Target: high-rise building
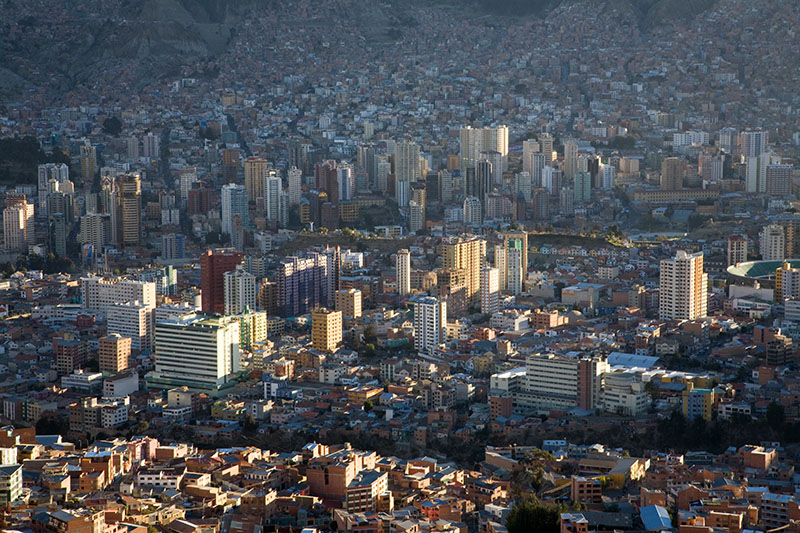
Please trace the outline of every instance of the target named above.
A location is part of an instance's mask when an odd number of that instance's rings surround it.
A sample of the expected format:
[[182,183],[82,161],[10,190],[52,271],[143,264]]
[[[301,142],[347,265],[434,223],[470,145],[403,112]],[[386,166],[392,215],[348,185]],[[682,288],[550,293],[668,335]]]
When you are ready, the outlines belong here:
[[148,377],[148,382],[155,386],[170,388],[178,386],[186,386],[193,390],[204,390],[217,391],[233,381],[240,369],[240,323],[238,317],[220,317],[191,313],[156,323],[155,330],[155,372]]
[[477,237],[451,239],[442,243],[442,269],[464,269],[466,273],[466,296],[468,305],[480,305],[480,271],[485,266],[486,246],[486,241]]
[[577,204],[588,204],[591,200],[591,187],[592,183],[591,174],[587,172],[580,171],[575,173],[573,190],[574,198],[574,202]]
[[47,163],[38,165],[37,193],[38,193],[36,209],[35,210],[38,218],[43,218],[47,217],[47,197],[49,193],[49,183],[51,179],[55,180],[59,183],[69,181],[69,166],[63,163]]
[[546,189],[550,194],[555,196],[560,195],[562,183],[562,175],[561,171],[549,166],[545,166],[542,172],[542,187]]
[[707,313],[708,295],[708,279],[703,267],[703,252],[689,254],[683,250],[678,250],[674,258],[660,261],[659,307],[659,317],[663,320],[671,320],[678,319],[693,320],[705,317]]
[[521,195],[525,202],[531,202],[531,190],[533,189],[531,175],[526,172],[520,172],[515,175],[514,190],[515,196],[517,199]]
[[510,293],[514,295],[518,295],[522,293],[524,289],[524,281],[526,272],[523,266],[523,252],[519,248],[511,247],[506,247],[507,288]]
[[222,186],[221,195],[221,233],[230,235],[233,233],[234,225],[234,217],[238,215],[242,226],[247,227],[249,219],[247,192],[244,186],[231,183]]
[[248,202],[255,202],[257,198],[261,198],[265,197],[264,184],[269,164],[266,159],[256,156],[249,156],[244,161],[244,170],[245,186],[247,193],[247,198]]
[[734,234],[729,236],[727,242],[727,266],[735,265],[739,263],[747,261],[748,246],[748,242],[747,238],[741,235]]
[[768,139],[768,132],[761,130],[747,130],[749,131],[744,131],[739,135],[740,145],[739,149],[740,153],[745,159],[757,157],[767,151]]
[[340,162],[337,167],[338,195],[339,201],[351,200],[356,190],[355,177],[355,172],[353,166],[345,162]]
[[35,213],[34,205],[27,202],[24,194],[16,195],[8,194],[6,201],[6,206],[3,212],[3,225],[4,247],[9,250],[27,253],[28,246],[36,244],[35,233],[35,223],[34,219]]
[[335,301],[336,310],[341,312],[344,318],[360,318],[362,315],[362,293],[359,289],[351,288],[349,289],[341,289],[336,292]]
[[765,191],[767,195],[785,198],[792,194],[792,185],[793,167],[789,164],[770,164],[766,166]]
[[616,169],[613,165],[609,164],[603,164],[601,168],[602,180],[602,188],[605,190],[610,190],[614,188],[615,182],[615,177]]
[[273,221],[280,222],[281,218],[281,198],[283,193],[282,180],[279,174],[276,170],[272,169],[264,176],[263,183],[263,187],[265,207],[265,216],[268,221]]
[[[525,140],[522,144],[522,171],[532,175],[532,163],[531,156],[535,153],[540,152],[540,145],[538,141],[532,140]],[[542,158],[544,157],[542,153]]]
[[455,199],[454,190],[454,181],[452,172],[448,170],[441,170],[439,173],[439,184],[440,190],[439,194],[440,202],[445,205],[452,203]]
[[246,310],[255,310],[256,306],[256,297],[257,293],[256,284],[256,277],[252,274],[243,269],[238,265],[236,269],[228,271],[223,274],[224,284],[224,315],[238,315],[246,312]]
[[410,200],[410,191],[411,183],[419,181],[421,177],[420,162],[420,148],[418,144],[408,141],[401,141],[396,144],[394,165],[395,171],[395,197],[399,207],[407,207]]
[[718,145],[721,151],[731,155],[737,154],[739,149],[739,134],[737,130],[733,128],[722,128],[719,133],[719,141]]
[[565,144],[564,167],[564,176],[568,179],[574,179],[578,170],[578,145],[576,141],[570,138]]
[[550,133],[545,132],[541,135],[539,140],[541,145],[541,151],[545,157],[545,165],[552,167],[554,150],[554,139]]
[[93,245],[96,254],[102,250],[104,245],[109,244],[110,240],[110,232],[111,226],[110,215],[106,214],[91,213],[81,217],[80,222],[80,231],[78,237],[78,242],[83,245]]
[[786,243],[784,227],[778,224],[773,224],[763,227],[759,235],[760,243],[760,252],[763,260],[772,261],[782,261],[786,256]]
[[492,314],[499,311],[499,270],[496,268],[484,267],[481,272],[481,313],[486,314]]
[[129,361],[131,353],[131,338],[112,333],[98,339],[99,350],[98,348],[99,370],[103,372],[119,373],[129,368]]
[[312,349],[319,350],[325,352],[335,352],[342,342],[342,312],[329,310],[325,308],[318,308],[312,312]]
[[241,253],[228,249],[209,250],[200,256],[201,273],[201,288],[202,310],[208,313],[225,313],[225,306],[224,273],[234,270],[242,261],[243,257]]
[[80,147],[81,176],[85,183],[90,183],[94,180],[96,169],[97,160],[96,147],[91,144],[87,139]]
[[160,137],[152,132],[148,132],[142,139],[142,155],[146,158],[151,159],[158,159],[160,156]]
[[520,251],[521,265],[522,270],[526,272],[528,265],[528,233],[524,231],[513,231],[503,234],[504,246],[508,249],[514,248]]
[[299,205],[302,197],[302,181],[303,175],[301,170],[296,167],[292,167],[288,172],[288,198],[290,206]]
[[685,161],[677,157],[668,157],[663,160],[661,169],[660,184],[660,188],[663,190],[675,190],[683,188],[683,180],[685,172]]
[[414,201],[412,199],[409,203],[409,233],[415,233],[425,227],[424,220],[424,208]]
[[446,302],[437,298],[428,296],[420,298],[414,302],[414,347],[419,352],[433,353],[446,340],[446,328],[447,306]]
[[67,244],[68,224],[65,214],[61,212],[51,214],[49,218],[50,249],[53,254],[58,257],[65,257],[67,254]]
[[163,260],[167,261],[176,259],[180,259],[184,257],[184,235],[173,233],[161,235],[161,256]]
[[509,132],[507,126],[502,125],[494,128],[490,127],[475,129],[469,126],[465,127],[460,130],[460,150],[459,155],[461,160],[460,167],[463,173],[468,168],[474,167],[480,157],[481,152],[488,152],[492,151],[499,152],[502,159],[502,171],[507,170]]
[[[765,152],[757,156],[745,158],[745,188],[748,193],[755,193],[760,194],[767,193],[767,169],[774,163],[778,163],[779,159],[769,152]],[[780,181],[775,179],[774,186],[781,186]],[[773,175],[779,177],[780,173]]]
[[130,337],[132,349],[142,351],[151,350],[153,346],[153,332],[154,306],[144,304],[138,301],[131,301],[123,303],[115,303],[107,307],[107,333],[112,334],[118,334],[123,337]]
[[786,261],[775,271],[775,282],[774,299],[776,304],[782,304],[789,300],[795,300],[800,299],[800,269],[792,267],[788,261]]
[[464,225],[471,228],[478,228],[481,226],[482,216],[481,200],[474,196],[468,196],[464,199],[463,208],[463,217]]
[[324,254],[312,253],[307,258],[293,257],[288,257],[278,265],[276,275],[278,299],[278,315],[285,317],[303,315],[320,306],[327,305],[328,297],[329,274],[328,269],[328,256]]
[[138,175],[127,174],[116,177],[117,204],[119,216],[120,242],[123,246],[139,246],[141,238],[141,181]]
[[410,254],[407,249],[402,249],[397,252],[396,257],[397,264],[396,267],[396,274],[398,294],[402,297],[407,296],[411,291],[411,267]]
[[181,204],[185,205],[188,201],[189,190],[190,191],[198,180],[197,167],[183,168],[179,172],[179,192]]

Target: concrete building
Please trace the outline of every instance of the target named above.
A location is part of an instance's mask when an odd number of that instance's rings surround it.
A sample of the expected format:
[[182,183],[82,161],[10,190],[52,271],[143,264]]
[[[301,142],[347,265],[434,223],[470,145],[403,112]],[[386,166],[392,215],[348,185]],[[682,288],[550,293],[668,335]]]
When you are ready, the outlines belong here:
[[762,260],[773,261],[781,261],[786,258],[785,252],[786,248],[784,227],[778,224],[773,224],[764,227],[759,234],[760,250]]
[[480,271],[485,266],[486,246],[486,241],[477,237],[451,239],[442,243],[442,269],[463,269],[466,273],[465,285],[466,289],[466,298],[469,305],[477,306],[480,302]]
[[342,342],[342,312],[329,310],[325,308],[320,308],[312,312],[312,348],[318,350],[325,352],[335,352]]
[[446,328],[447,306],[445,301],[432,297],[424,297],[414,301],[414,346],[417,351],[431,353],[437,349],[446,340]]
[[224,315],[237,315],[245,312],[246,309],[256,310],[256,298],[257,294],[256,277],[245,270],[240,265],[234,270],[227,271],[223,274],[224,294]]
[[155,329],[155,372],[148,376],[148,382],[160,388],[171,388],[184,385],[190,388],[214,392],[232,383],[240,368],[240,325],[237,317],[217,317],[206,314],[191,314],[157,323]]
[[499,270],[496,268],[486,267],[481,270],[481,313],[486,314],[492,314],[499,311]]
[[200,256],[201,276],[201,288],[202,308],[203,312],[218,313],[224,313],[225,307],[224,273],[234,270],[242,261],[242,254],[229,249],[219,249],[215,250],[208,250]]
[[731,266],[743,262],[747,262],[748,246],[748,242],[747,238],[741,235],[729,235],[727,242],[727,266]]
[[682,250],[678,250],[674,259],[660,261],[659,316],[662,320],[680,319],[693,320],[707,316],[708,293],[708,279],[703,267],[703,252],[689,254]]
[[99,364],[99,371],[104,372],[119,373],[129,368],[129,361],[131,353],[132,342],[130,337],[125,337],[117,333],[112,333],[102,337],[98,340],[99,348],[98,352]]
[[401,297],[407,296],[411,291],[411,269],[410,252],[405,249],[400,249],[396,255],[396,269],[397,291]]
[[131,339],[131,349],[139,351],[144,351],[153,349],[153,329],[154,307],[135,301],[109,305],[107,312],[107,333],[112,334],[117,334]]
[[105,314],[110,306],[120,303],[136,301],[145,306],[156,307],[156,285],[152,282],[137,281],[120,278],[105,278],[94,276],[88,276],[80,279],[81,303],[82,308],[91,311]]
[[362,315],[362,291],[352,288],[350,289],[342,289],[336,292],[336,296],[335,309],[341,312],[344,318],[360,318]]

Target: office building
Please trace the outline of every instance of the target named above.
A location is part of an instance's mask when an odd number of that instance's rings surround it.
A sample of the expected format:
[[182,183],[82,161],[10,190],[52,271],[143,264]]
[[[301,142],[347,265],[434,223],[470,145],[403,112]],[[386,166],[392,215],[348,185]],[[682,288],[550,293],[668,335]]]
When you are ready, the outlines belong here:
[[491,315],[499,310],[499,270],[496,268],[484,267],[481,272],[481,313]]
[[129,361],[131,353],[132,341],[130,337],[125,337],[117,333],[111,333],[98,339],[99,350],[98,348],[99,370],[102,372],[119,373],[129,368]]
[[793,169],[792,165],[786,164],[770,164],[766,166],[765,175],[765,193],[768,195],[783,198],[790,196],[792,192],[792,183]]
[[420,298],[414,302],[414,346],[416,350],[420,352],[433,353],[446,340],[446,329],[447,305],[445,301],[437,298],[428,296]]
[[569,356],[550,354],[535,354],[527,357],[523,389],[514,393],[514,404],[522,408],[547,409],[567,409],[576,407],[589,410],[599,408],[602,403],[602,383],[604,374],[609,371],[608,362],[601,356],[590,357],[581,355]]
[[466,298],[469,306],[478,306],[480,302],[480,271],[485,266],[486,246],[486,241],[477,237],[451,239],[442,243],[442,269],[464,269],[466,273]]
[[[751,193],[762,194],[767,193],[767,169],[774,164],[779,163],[779,159],[769,152],[765,152],[757,156],[749,157],[745,159],[745,186],[746,192]],[[786,186],[785,182],[782,183],[783,171],[779,170],[773,173],[773,181],[772,186],[778,189]]]
[[411,291],[411,267],[410,252],[406,249],[400,249],[396,255],[396,278],[398,294],[402,297],[407,296]]
[[265,197],[264,183],[267,175],[267,171],[269,164],[267,160],[263,158],[255,156],[249,156],[244,161],[244,170],[245,186],[247,193],[247,198],[248,202],[255,202],[257,198],[261,198]]
[[660,183],[660,188],[663,190],[677,190],[683,188],[683,182],[685,171],[685,161],[677,157],[669,157],[662,160]]
[[786,250],[786,240],[784,227],[778,224],[774,224],[763,227],[759,235],[760,252],[763,260],[772,261],[781,261],[786,258],[785,252]]
[[198,179],[197,167],[191,167],[189,168],[184,168],[179,170],[179,198],[181,205],[185,205],[188,201],[189,192],[194,186]]
[[395,198],[399,207],[407,207],[411,198],[410,199],[411,184],[419,181],[421,177],[420,162],[420,148],[418,144],[408,141],[401,141],[396,144],[395,149],[394,170],[395,168]]
[[573,191],[575,204],[588,204],[591,200],[591,193],[592,181],[591,174],[588,172],[580,171],[575,173]]
[[224,313],[225,307],[224,273],[234,270],[242,261],[242,254],[229,249],[221,249],[213,250],[209,249],[200,256],[201,275],[201,285],[202,311],[209,313]]
[[266,311],[258,311],[250,310],[247,312],[236,315],[239,320],[240,326],[240,338],[239,345],[241,350],[252,350],[254,344],[262,343],[267,339],[269,332],[269,324],[270,320]]
[[342,342],[342,312],[329,310],[325,308],[318,308],[312,312],[312,348],[318,350],[331,353],[336,351]]
[[748,247],[748,241],[745,236],[733,234],[729,236],[727,242],[727,266],[735,265],[739,263],[747,261]]
[[660,261],[659,307],[659,317],[663,320],[673,320],[678,319],[693,320],[707,316],[708,290],[708,279],[703,267],[703,252],[690,254],[682,250],[678,250],[674,258]]
[[353,166],[345,162],[340,162],[337,167],[338,195],[339,202],[344,201],[351,200],[356,191],[355,174]]
[[165,321],[157,323],[155,327],[155,370],[148,378],[148,382],[155,386],[170,388],[177,386],[186,386],[190,388],[213,392],[233,383],[240,366],[240,325],[238,317],[221,317],[204,314],[188,314]]
[[244,186],[230,183],[222,186],[221,195],[221,231],[223,234],[232,235],[234,228],[234,217],[238,216],[242,227],[248,226],[249,217],[247,191]]
[[412,199],[409,203],[409,233],[415,233],[421,230],[425,227],[424,212],[424,208],[414,201]]
[[223,274],[224,288],[224,315],[236,315],[244,313],[247,310],[255,310],[256,306],[256,277],[239,266],[234,270],[228,271]]
[[131,339],[131,349],[139,351],[147,351],[153,349],[153,330],[154,306],[146,305],[136,301],[121,303],[115,303],[107,308],[107,334],[117,334]]

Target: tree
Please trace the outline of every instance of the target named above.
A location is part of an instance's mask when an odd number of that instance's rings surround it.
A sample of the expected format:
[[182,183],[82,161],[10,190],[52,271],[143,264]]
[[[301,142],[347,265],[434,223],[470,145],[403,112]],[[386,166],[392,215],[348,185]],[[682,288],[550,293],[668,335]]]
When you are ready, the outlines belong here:
[[766,417],[768,423],[771,428],[778,430],[783,426],[785,416],[784,407],[773,400],[767,407]]
[[250,432],[254,431],[258,428],[258,424],[253,416],[254,415],[248,415],[244,422],[244,430],[248,432]]
[[560,514],[562,510],[560,506],[542,504],[534,496],[529,496],[514,505],[507,516],[506,525],[509,533],[560,533]]
[[119,118],[113,116],[106,119],[103,123],[103,129],[104,133],[115,136],[119,135],[122,129],[122,123]]
[[372,410],[373,408],[373,404],[371,400],[366,400],[363,405],[363,407],[364,411],[368,412]]

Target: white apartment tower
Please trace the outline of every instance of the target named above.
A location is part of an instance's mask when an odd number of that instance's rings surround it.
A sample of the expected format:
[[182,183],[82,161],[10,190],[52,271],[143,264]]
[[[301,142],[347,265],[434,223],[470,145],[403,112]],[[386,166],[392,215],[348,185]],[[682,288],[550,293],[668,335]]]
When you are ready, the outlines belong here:
[[759,235],[760,243],[760,251],[762,256],[762,260],[771,261],[782,261],[785,257],[785,234],[783,226],[777,224],[774,224],[763,227]]
[[437,349],[446,339],[446,302],[437,298],[428,296],[420,299],[414,302],[414,345],[416,350],[420,352],[431,353]]
[[244,313],[246,309],[255,310],[256,306],[257,289],[256,284],[256,277],[252,274],[240,268],[223,273],[224,297],[224,311],[225,315],[238,315]]

